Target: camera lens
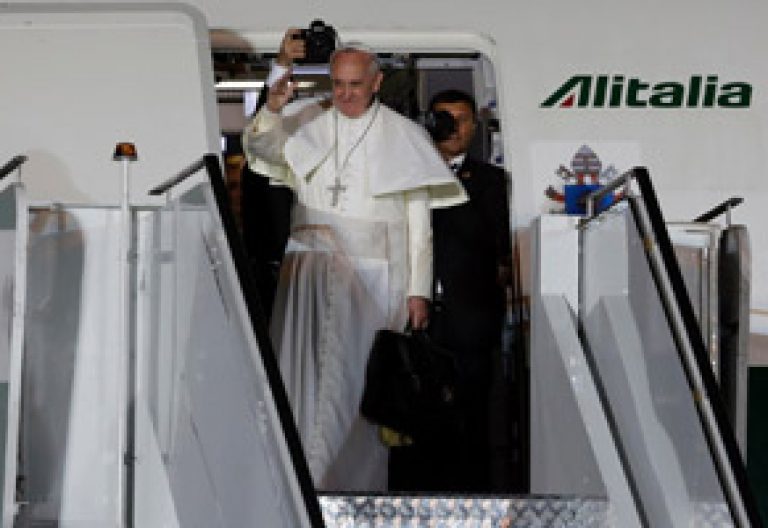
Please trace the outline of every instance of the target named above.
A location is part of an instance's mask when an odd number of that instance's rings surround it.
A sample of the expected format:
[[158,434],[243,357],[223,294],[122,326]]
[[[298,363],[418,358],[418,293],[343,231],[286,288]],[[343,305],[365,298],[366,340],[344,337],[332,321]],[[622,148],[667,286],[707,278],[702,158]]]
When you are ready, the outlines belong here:
[[446,140],[457,130],[457,122],[449,112],[442,110],[440,111],[433,111],[427,112],[425,116],[424,125],[430,135],[434,141],[438,142]]

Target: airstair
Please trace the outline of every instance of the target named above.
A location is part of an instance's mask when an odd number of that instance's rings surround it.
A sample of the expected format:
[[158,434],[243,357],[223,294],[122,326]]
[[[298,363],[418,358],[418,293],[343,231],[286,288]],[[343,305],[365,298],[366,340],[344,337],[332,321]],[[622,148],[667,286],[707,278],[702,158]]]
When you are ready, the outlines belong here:
[[[541,217],[536,223],[534,256],[539,270],[533,284],[531,347],[531,496],[385,495],[318,494],[313,489],[230,209],[218,156],[206,155],[150,192],[165,197],[164,205],[128,205],[98,206],[28,203],[18,172],[22,157],[6,165],[0,195],[0,328],[0,359],[4,417],[3,527],[157,527],[540,526],[760,526],[734,432],[695,311],[647,172],[638,168],[624,176],[622,199],[607,211],[584,218]],[[130,159],[117,155],[116,171],[130,172]]]

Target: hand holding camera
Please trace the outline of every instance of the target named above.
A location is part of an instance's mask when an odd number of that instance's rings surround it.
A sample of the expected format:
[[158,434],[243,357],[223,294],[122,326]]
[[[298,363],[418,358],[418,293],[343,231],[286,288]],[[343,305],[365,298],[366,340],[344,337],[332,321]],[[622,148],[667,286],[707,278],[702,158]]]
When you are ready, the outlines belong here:
[[333,27],[325,24],[322,20],[314,20],[307,29],[298,29],[292,28],[287,31],[282,43],[278,63],[288,67],[292,62],[284,63],[280,59],[303,63],[322,64],[328,63],[331,55],[336,48],[337,34]]
[[266,94],[266,107],[273,112],[279,112],[293,96],[295,89],[291,68],[294,63],[328,63],[331,55],[336,47],[336,32],[334,28],[325,24],[320,20],[314,20],[307,29],[289,28],[283,36],[276,62],[287,70],[280,79],[271,84]]
[[285,67],[290,67],[295,61],[304,59],[306,52],[306,45],[305,40],[301,38],[302,29],[296,28],[289,28],[286,32],[281,43],[280,49],[276,62]]

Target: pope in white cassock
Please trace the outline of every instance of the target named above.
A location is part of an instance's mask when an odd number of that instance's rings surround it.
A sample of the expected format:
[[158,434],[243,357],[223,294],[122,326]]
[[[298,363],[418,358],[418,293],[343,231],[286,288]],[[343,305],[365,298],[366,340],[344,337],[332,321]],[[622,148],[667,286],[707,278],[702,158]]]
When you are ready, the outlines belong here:
[[324,490],[385,490],[387,451],[378,438],[376,427],[358,415],[366,363],[375,332],[381,328],[403,330],[408,320],[415,329],[426,325],[432,278],[432,251],[430,208],[459,204],[466,199],[462,189],[439,156],[424,129],[378,102],[375,96],[383,79],[375,55],[359,44],[339,48],[331,58],[332,103],[288,104],[294,92],[289,76],[291,60],[304,56],[303,41],[291,37],[299,30],[288,30],[282,44],[277,67],[279,79],[270,86],[266,104],[245,128],[243,142],[251,169],[295,190],[297,200],[292,213],[291,235],[283,262],[272,317],[271,337],[315,486]]

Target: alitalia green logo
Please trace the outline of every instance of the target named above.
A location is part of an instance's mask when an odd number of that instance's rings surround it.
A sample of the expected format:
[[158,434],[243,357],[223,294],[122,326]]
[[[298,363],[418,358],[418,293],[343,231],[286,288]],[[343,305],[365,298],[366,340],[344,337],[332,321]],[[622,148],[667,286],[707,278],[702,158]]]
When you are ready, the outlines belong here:
[[667,108],[746,108],[750,106],[753,88],[748,82],[721,82],[717,75],[694,75],[683,81],[665,81],[652,83],[637,77],[628,77],[624,75],[587,75],[582,74],[572,76],[541,103],[541,108]]

